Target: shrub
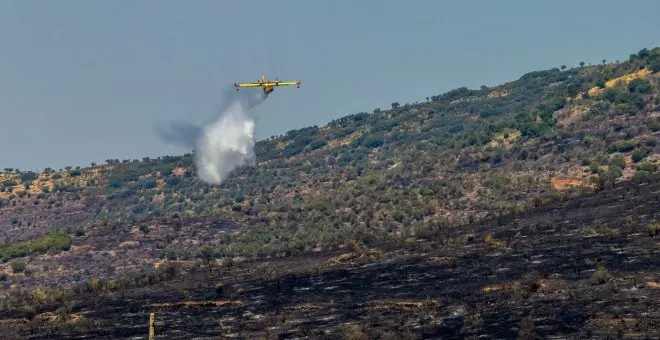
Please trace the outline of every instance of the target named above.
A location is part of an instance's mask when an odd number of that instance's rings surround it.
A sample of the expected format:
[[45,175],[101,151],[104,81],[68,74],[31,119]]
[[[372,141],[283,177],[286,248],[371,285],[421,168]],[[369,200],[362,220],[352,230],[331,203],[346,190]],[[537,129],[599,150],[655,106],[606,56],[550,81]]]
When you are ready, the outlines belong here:
[[656,220],[654,220],[649,223],[648,228],[649,235],[652,237],[654,237],[660,234],[660,223]]
[[600,264],[598,268],[591,278],[592,284],[599,285],[601,285],[607,282],[611,277],[610,273],[608,272],[606,268],[601,265]]
[[11,263],[11,266],[14,273],[19,273],[25,271],[26,267],[26,263],[23,261],[15,261]]
[[633,153],[631,157],[633,162],[637,163],[644,159],[645,156],[646,158],[646,153],[644,150],[640,149],[636,149]]

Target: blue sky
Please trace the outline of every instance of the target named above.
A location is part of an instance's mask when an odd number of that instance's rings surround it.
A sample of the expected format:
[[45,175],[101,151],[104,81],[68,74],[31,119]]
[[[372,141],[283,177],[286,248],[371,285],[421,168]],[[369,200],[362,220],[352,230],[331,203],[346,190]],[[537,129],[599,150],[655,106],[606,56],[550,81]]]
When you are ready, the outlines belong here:
[[660,0],[620,1],[429,1],[359,0],[306,1],[300,0],[274,1],[63,0],[57,1],[3,0],[0,4],[0,125],[0,167],[40,170],[46,167],[83,166],[110,158],[138,158],[186,152],[159,141],[152,128],[159,122],[182,120],[199,123],[215,118],[222,91],[235,82],[256,80],[261,73],[284,80],[303,80],[302,88],[281,88],[255,110],[258,140],[296,128],[324,123],[347,114],[387,107],[393,102],[412,102],[462,86],[476,87],[510,81],[529,71],[584,62],[598,63],[603,59],[622,60],[642,48],[660,45]]

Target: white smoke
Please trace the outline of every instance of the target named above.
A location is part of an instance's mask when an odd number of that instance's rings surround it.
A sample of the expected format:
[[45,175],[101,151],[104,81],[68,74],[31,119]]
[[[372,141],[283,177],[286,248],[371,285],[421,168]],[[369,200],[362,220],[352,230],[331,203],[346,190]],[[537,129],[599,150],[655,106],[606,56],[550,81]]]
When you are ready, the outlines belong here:
[[216,120],[200,127],[188,123],[176,122],[171,123],[169,129],[162,127],[156,132],[167,142],[177,144],[186,148],[194,148],[194,159],[200,179],[209,184],[220,185],[236,167],[245,165],[256,166],[256,156],[254,152],[255,136],[255,123],[248,110],[263,102],[267,97],[261,91],[257,94],[246,91],[237,92],[234,96],[229,89],[225,97],[227,106]]

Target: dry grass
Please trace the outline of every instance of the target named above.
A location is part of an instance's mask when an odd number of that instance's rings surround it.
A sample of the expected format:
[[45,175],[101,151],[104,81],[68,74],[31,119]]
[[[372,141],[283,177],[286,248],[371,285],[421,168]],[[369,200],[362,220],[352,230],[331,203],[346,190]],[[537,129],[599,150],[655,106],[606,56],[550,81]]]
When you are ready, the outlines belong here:
[[370,129],[368,128],[361,128],[342,139],[338,140],[333,140],[329,141],[325,147],[323,149],[325,150],[343,146],[348,145],[354,140],[360,136],[369,133]]
[[611,88],[619,84],[624,85],[637,78],[646,77],[650,74],[650,70],[645,68],[636,72],[624,75],[620,77],[614,78],[610,80],[605,83],[605,88],[603,89],[596,87],[591,88],[587,93],[591,96],[599,95],[599,94],[603,93],[604,89]]
[[512,147],[515,143],[521,136],[521,132],[517,130],[512,130],[505,133],[497,133],[488,144],[488,146],[495,147],[501,147],[508,148]]
[[173,308],[188,308],[211,307],[239,307],[244,305],[241,301],[221,300],[214,301],[188,301],[169,303],[164,303],[152,304],[148,307],[160,309]]
[[436,308],[442,305],[441,301],[434,299],[412,300],[393,300],[378,300],[369,302],[370,306],[366,309],[373,310],[391,310],[408,311],[417,310],[425,308]]

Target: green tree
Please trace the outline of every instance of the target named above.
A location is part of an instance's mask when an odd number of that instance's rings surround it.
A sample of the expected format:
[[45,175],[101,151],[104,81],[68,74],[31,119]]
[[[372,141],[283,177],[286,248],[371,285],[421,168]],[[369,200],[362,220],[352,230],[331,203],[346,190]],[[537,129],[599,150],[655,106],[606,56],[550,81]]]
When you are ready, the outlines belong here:
[[632,161],[636,163],[642,161],[646,156],[646,151],[641,149],[637,149],[632,153],[631,157]]
[[629,82],[628,87],[629,92],[634,93],[638,93],[647,94],[651,93],[652,89],[652,86],[649,80],[642,78],[636,78]]
[[620,169],[624,169],[626,165],[626,161],[624,157],[620,155],[616,155],[612,160],[610,164],[612,166],[618,167]]
[[660,53],[656,53],[650,60],[649,65],[652,72],[660,72]]

